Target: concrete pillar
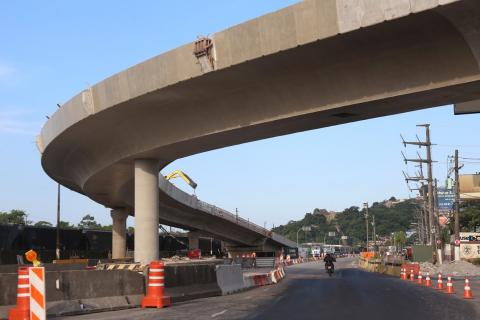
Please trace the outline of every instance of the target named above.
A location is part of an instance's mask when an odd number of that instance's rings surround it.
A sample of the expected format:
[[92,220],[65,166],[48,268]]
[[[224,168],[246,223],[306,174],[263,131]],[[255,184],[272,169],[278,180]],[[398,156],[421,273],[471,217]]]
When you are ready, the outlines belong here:
[[112,224],[112,259],[121,259],[125,258],[126,252],[126,221],[128,217],[128,212],[124,208],[115,209],[111,210]]
[[199,249],[199,240],[200,234],[196,231],[191,231],[188,233],[189,249],[189,250],[198,249]]
[[159,164],[158,160],[148,159],[137,159],[135,162],[135,186],[134,190],[135,194],[135,233],[134,237],[135,243],[135,262],[139,262],[143,264],[148,264],[152,261],[159,259],[159,233],[158,229],[159,225]]

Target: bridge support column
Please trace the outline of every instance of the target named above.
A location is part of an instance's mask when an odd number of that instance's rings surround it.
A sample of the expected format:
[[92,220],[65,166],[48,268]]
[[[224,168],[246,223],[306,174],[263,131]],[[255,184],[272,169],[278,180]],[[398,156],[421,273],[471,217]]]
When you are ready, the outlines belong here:
[[159,233],[158,229],[159,223],[159,180],[158,176],[159,172],[159,164],[158,160],[150,159],[137,159],[135,162],[135,180],[134,184],[135,200],[135,234],[134,238],[135,252],[135,262],[139,262],[143,264],[147,264],[159,258]]
[[199,249],[199,243],[200,233],[196,231],[190,231],[188,234],[188,238],[189,250],[198,249]]
[[115,209],[111,210],[112,224],[112,259],[121,259],[125,258],[126,252],[126,222],[128,217],[128,213],[125,208]]

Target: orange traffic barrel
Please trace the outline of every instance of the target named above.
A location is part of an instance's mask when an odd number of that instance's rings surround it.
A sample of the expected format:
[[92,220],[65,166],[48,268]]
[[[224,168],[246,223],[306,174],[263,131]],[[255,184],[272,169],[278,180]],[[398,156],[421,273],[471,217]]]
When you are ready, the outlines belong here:
[[17,292],[16,307],[9,310],[9,320],[30,320],[30,293],[29,274],[28,267],[20,267],[18,270],[18,279]]
[[154,261],[150,263],[148,275],[147,294],[142,300],[141,304],[142,308],[151,307],[161,308],[169,306],[171,304],[169,296],[164,296],[164,282],[165,278],[164,274],[165,270],[164,267],[164,263],[160,261]]

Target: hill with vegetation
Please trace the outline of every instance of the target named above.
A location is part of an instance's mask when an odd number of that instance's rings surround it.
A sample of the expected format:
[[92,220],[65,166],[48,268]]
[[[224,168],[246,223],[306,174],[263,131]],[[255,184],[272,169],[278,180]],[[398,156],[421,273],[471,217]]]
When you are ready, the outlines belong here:
[[[339,244],[341,236],[348,236],[347,243],[351,245],[365,245],[366,232],[365,209],[353,206],[337,213],[330,212],[324,209],[316,209],[311,213],[307,213],[303,219],[298,221],[290,221],[285,225],[279,226],[271,230],[297,242],[297,231],[299,242],[316,242],[334,244]],[[400,201],[392,197],[388,200],[373,203],[369,208],[370,222],[372,215],[375,215],[376,229],[377,238],[391,235],[393,232],[406,231],[411,228],[411,223],[415,221],[415,214],[419,207],[415,200],[411,199]],[[300,228],[311,226],[310,231],[304,231]],[[335,237],[329,237],[329,232],[335,232]],[[372,229],[370,224],[370,233]]]

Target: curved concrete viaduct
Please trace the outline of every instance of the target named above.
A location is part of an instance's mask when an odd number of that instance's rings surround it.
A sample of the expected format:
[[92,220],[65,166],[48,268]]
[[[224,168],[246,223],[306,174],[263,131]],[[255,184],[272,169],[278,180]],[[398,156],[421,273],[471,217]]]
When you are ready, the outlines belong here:
[[214,34],[211,38],[188,44],[153,58],[112,76],[82,92],[63,105],[45,124],[37,141],[43,168],[49,176],[63,185],[115,210],[113,216],[121,240],[125,214],[135,214],[135,260],[145,262],[157,258],[156,243],[158,221],[194,230],[203,230],[238,244],[252,246],[275,237],[264,230],[236,223],[202,208],[199,202],[186,196],[158,177],[159,170],[176,159],[206,151],[265,138],[441,105],[480,99],[480,2],[476,0],[408,0],[383,1],[369,0],[311,0],[305,1]]

